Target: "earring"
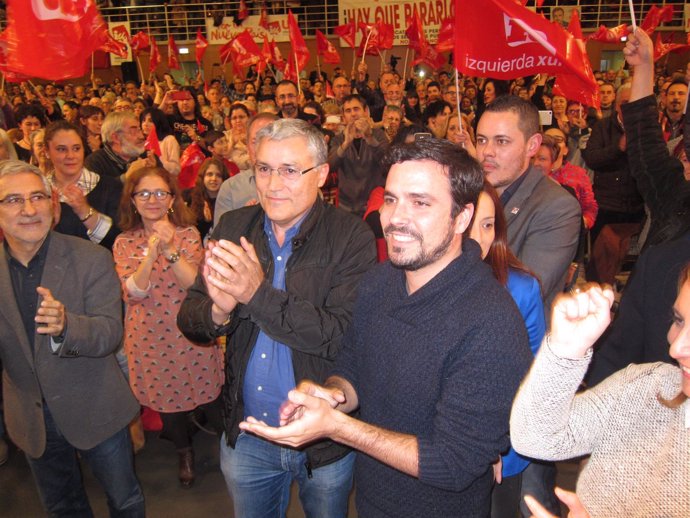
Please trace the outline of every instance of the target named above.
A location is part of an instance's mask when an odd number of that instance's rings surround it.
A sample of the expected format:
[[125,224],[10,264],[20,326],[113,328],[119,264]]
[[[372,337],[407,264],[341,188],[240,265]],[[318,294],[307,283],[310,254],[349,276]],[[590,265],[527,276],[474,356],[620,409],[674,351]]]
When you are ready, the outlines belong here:
[[172,206],[168,209],[167,213],[169,214],[173,214],[174,212],[174,210]]

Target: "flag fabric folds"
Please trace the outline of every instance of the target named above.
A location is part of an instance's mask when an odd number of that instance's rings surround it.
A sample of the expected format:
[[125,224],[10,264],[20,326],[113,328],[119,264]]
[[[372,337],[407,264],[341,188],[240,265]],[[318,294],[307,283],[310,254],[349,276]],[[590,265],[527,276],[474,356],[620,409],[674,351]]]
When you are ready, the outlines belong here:
[[317,29],[316,34],[317,54],[323,58],[324,62],[331,64],[339,64],[341,60],[339,53],[335,47],[325,36],[321,31]]
[[455,32],[455,22],[453,18],[446,18],[442,20],[436,45],[435,46],[435,50],[439,53],[453,51]]
[[220,56],[224,64],[231,59],[235,71],[239,71],[252,65],[257,65],[261,59],[261,51],[248,30],[245,30],[238,34],[227,43],[220,48]]
[[154,38],[152,36],[151,41],[150,50],[149,67],[150,73],[153,73],[156,67],[161,63],[161,57],[159,51],[158,46]]
[[178,56],[178,48],[171,34],[168,41],[168,65],[169,69],[177,69],[177,70],[181,69]]
[[546,72],[557,76],[561,88],[569,99],[577,100],[588,106],[599,106],[598,87],[583,45],[560,26],[525,8],[513,0],[485,0],[481,9],[477,9],[473,0],[456,0],[456,18],[455,63],[458,70],[468,75],[501,79],[511,79]]
[[656,5],[652,5],[647,14],[640,25],[640,26],[647,34],[651,35],[661,23],[671,21],[673,17],[673,5],[669,4],[662,8],[657,7]]
[[631,32],[627,24],[623,24],[609,29],[603,25],[600,25],[599,29],[588,37],[587,40],[597,41],[607,43],[619,43],[622,37],[629,35]]
[[[310,53],[291,9],[288,13],[288,29],[293,53],[296,57],[298,72],[306,68],[310,55]],[[289,61],[292,61],[296,58],[292,57]]]
[[153,151],[156,156],[160,157],[162,153],[161,151],[160,144],[155,127],[153,126],[147,137],[144,145],[146,150]]
[[[656,61],[667,54],[671,52],[676,53],[681,53],[690,50],[690,44],[686,43],[672,43],[674,42],[667,43],[663,42],[660,33],[657,33],[657,35],[653,49],[654,53],[654,61]],[[690,34],[687,39],[690,40]]]
[[84,0],[68,2],[57,2],[18,0],[7,0],[7,27],[1,35],[5,61],[0,64],[0,69],[12,73],[14,77],[25,76],[54,80],[58,80],[82,76],[87,74],[89,68],[88,61],[94,51],[109,45],[109,36],[107,26],[100,15],[94,0]]
[[139,31],[139,32],[133,35],[130,40],[130,46],[135,55],[137,55],[143,51],[149,50],[150,46],[150,39],[147,33],[143,31]]
[[195,54],[197,65],[201,66],[203,58],[208,46],[208,42],[206,38],[202,35],[201,29],[198,29],[197,31],[195,43]]
[[348,21],[348,23],[334,27],[333,33],[337,35],[347,43],[353,50],[356,46],[356,36],[357,28],[354,20]]

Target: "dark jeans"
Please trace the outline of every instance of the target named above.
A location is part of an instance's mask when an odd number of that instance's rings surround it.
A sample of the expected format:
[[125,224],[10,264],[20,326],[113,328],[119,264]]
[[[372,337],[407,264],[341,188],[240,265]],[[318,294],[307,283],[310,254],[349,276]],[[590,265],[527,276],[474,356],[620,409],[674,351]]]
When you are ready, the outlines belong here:
[[532,461],[528,467],[522,472],[522,487],[520,507],[524,517],[532,516],[524,502],[524,495],[530,494],[541,503],[548,511],[557,516],[560,516],[561,509],[560,502],[554,493],[557,472],[555,464],[551,462]]
[[143,494],[134,470],[131,441],[126,427],[121,430],[95,447],[87,450],[78,450],[68,443],[57,427],[46,405],[44,403],[44,415],[46,431],[46,449],[41,457],[36,459],[27,456],[43,505],[50,517],[91,518],[93,514],[83,486],[77,451],[106,491],[110,517],[129,517],[136,518],[145,516],[145,510]]

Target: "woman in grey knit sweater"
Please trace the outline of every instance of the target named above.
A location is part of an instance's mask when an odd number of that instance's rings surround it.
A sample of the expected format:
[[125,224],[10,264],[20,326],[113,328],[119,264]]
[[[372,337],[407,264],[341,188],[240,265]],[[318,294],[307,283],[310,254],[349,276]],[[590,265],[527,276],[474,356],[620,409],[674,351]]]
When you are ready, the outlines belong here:
[[591,359],[591,347],[610,322],[610,306],[613,300],[613,291],[596,286],[558,299],[553,310],[551,334],[546,337],[538,355],[516,398],[511,414],[511,440],[516,451],[526,456],[552,461],[592,455],[578,481],[577,494],[591,517],[690,517],[690,339],[690,264],[682,271],[668,336],[671,356],[678,362],[678,366],[664,363],[630,365],[590,390],[576,394]]

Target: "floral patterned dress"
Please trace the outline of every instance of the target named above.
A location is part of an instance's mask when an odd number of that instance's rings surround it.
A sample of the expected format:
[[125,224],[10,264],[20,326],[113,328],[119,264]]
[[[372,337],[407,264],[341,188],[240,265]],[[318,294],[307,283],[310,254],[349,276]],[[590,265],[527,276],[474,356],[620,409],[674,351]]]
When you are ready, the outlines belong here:
[[[124,347],[127,357],[132,391],[141,404],[157,411],[169,413],[191,410],[218,398],[223,382],[223,356],[216,345],[201,346],[193,344],[184,337],[177,327],[175,319],[187,291],[177,282],[172,266],[161,254],[154,264],[148,289],[132,293],[133,281],[128,281],[148,252],[148,240],[142,228],[120,234],[114,243],[113,252],[117,271],[123,287],[123,296],[126,306]],[[190,264],[200,264],[203,254],[199,232],[194,227],[177,227],[173,244]]]

